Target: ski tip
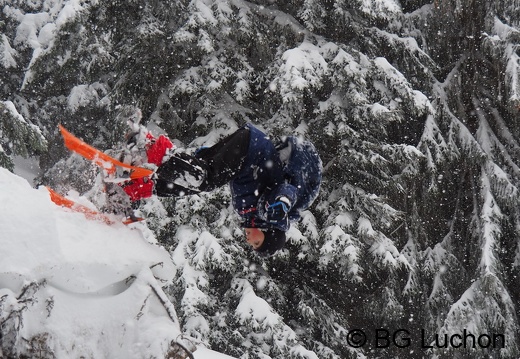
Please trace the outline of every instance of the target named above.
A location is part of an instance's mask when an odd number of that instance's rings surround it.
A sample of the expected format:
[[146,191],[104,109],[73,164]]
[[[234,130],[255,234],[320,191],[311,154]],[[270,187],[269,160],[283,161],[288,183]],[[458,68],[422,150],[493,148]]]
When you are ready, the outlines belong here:
[[62,136],[66,137],[67,135],[71,135],[71,133],[67,130],[66,130],[64,126],[60,124],[58,124],[58,127],[62,135]]
[[152,175],[153,175],[154,171],[151,170],[146,168],[138,167],[136,167],[131,170],[130,177],[131,179],[135,179],[139,178],[148,177]]
[[130,165],[117,160],[118,159],[113,158],[102,151],[86,143],[82,140],[76,137],[68,131],[61,124],[57,124],[64,140],[65,147],[74,152],[80,155],[86,159],[94,162],[108,172],[108,174],[114,174],[116,171],[116,166],[130,169],[130,178],[134,179],[151,176],[154,172],[149,169]]
[[78,151],[79,145],[82,141],[76,138],[72,133],[67,130],[66,130],[64,126],[58,123],[58,127],[63,138],[65,147],[73,151]]

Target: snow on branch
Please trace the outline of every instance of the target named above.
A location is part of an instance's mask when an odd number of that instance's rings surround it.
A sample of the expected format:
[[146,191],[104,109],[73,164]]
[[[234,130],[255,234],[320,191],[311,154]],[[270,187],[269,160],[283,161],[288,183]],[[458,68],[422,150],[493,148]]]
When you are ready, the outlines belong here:
[[317,29],[323,29],[325,26],[323,19],[326,15],[326,11],[320,1],[314,0],[304,0],[303,6],[298,13],[299,17],[300,17],[308,30],[313,31]]
[[[13,44],[22,49],[28,48],[33,50],[32,56],[24,77],[22,89],[32,80],[34,74],[32,70],[33,66],[41,56],[49,52],[54,46],[55,39],[59,29],[76,18],[82,11],[91,6],[93,2],[85,1],[62,1],[50,6],[45,6],[44,11],[32,13],[29,12],[25,13],[8,5],[2,10],[4,14],[18,22],[16,33]],[[2,58],[0,51],[0,59]],[[5,62],[5,56],[3,61]]]
[[232,260],[230,255],[224,252],[223,247],[219,244],[220,240],[207,231],[203,231],[199,236],[196,245],[196,249],[193,257],[192,262],[196,269],[205,269],[212,266],[212,263],[228,263]]
[[257,296],[251,284],[246,279],[234,278],[232,285],[232,292],[241,298],[234,314],[235,318],[242,326],[240,330],[244,336],[243,343],[246,347],[262,343],[262,352],[272,357],[288,351],[291,353],[290,358],[307,359],[318,359],[315,353],[305,348],[300,344],[296,344],[297,335],[292,329],[283,322],[283,318],[274,310],[268,302],[261,297]]
[[[441,132],[440,128],[432,115],[427,117],[422,135],[418,147],[426,157],[426,167],[430,173],[436,173],[438,164],[442,163],[448,156],[452,156],[458,152],[451,151]],[[436,181],[431,181],[430,190],[436,189]]]
[[361,7],[361,11],[368,15],[372,17],[386,20],[390,20],[394,16],[401,13],[401,8],[398,2],[391,0],[359,0]]
[[324,232],[325,240],[320,249],[320,253],[319,264],[321,268],[325,268],[329,265],[333,264],[337,265],[342,273],[346,276],[349,281],[361,283],[362,281],[362,263],[360,263],[362,245],[359,241],[359,239],[348,234],[339,226],[335,225],[326,228]]
[[403,74],[390,64],[385,58],[380,57],[373,60],[374,71],[381,76],[381,80],[385,83],[386,86],[390,88],[403,98],[388,99],[393,103],[407,99],[412,104],[412,108],[422,112],[433,112],[430,102],[426,96],[421,91],[413,90],[411,85]]
[[506,48],[505,57],[507,58],[506,75],[505,82],[509,89],[509,101],[516,103],[520,102],[520,58],[517,54],[517,51],[520,45],[515,45],[509,44]]
[[402,255],[396,247],[392,240],[380,232],[373,229],[372,224],[368,218],[360,217],[358,220],[358,235],[369,243],[370,247],[369,251],[373,257],[376,263],[384,267],[396,268],[402,266],[409,267],[409,264],[404,255]]
[[502,52],[503,59],[505,63],[505,76],[504,80],[508,90],[509,101],[513,103],[517,107],[520,103],[520,58],[517,53],[519,48],[520,32],[519,30],[504,23],[499,18],[495,16],[492,30],[494,34],[485,34],[486,36],[484,43],[490,47],[494,51],[498,50]]
[[253,329],[259,331],[264,331],[282,324],[282,319],[278,314],[274,312],[270,305],[263,299],[256,295],[252,286],[246,279],[235,279],[235,284],[241,292],[241,297],[240,302],[236,309],[236,314],[239,320],[243,324],[247,324]]
[[11,47],[9,43],[9,40],[5,34],[2,34],[0,38],[0,65],[6,69],[11,68],[16,68],[17,64],[15,59],[18,55],[18,52]]
[[93,104],[98,104],[100,99],[108,92],[104,85],[98,82],[90,85],[78,85],[73,87],[67,99],[67,103],[68,107],[72,112],[76,112],[79,108],[87,106]]
[[211,1],[192,0],[189,6],[192,10],[191,15],[185,25],[189,28],[196,28],[202,25],[210,24],[214,26],[218,24],[218,20],[214,16],[209,3],[213,2]]
[[[510,201],[518,198],[518,189],[509,176],[497,163],[501,163],[505,161],[513,170],[518,170],[518,167],[508,154],[507,146],[502,143],[489,124],[485,114],[480,108],[478,100],[474,99],[474,104],[477,109],[476,112],[479,118],[479,125],[476,136],[478,143],[487,156],[487,159],[483,168],[489,179],[489,185],[495,194],[502,198],[506,198]],[[503,133],[507,130],[502,129]]]
[[319,47],[307,41],[305,41],[297,47],[286,51],[282,57],[282,63],[278,71],[278,76],[272,81],[271,86],[272,91],[278,88],[284,102],[298,101],[303,95],[304,90],[308,89],[321,87],[323,77],[327,71],[327,63],[324,58]]
[[[216,18],[211,8],[212,1],[194,0],[189,3],[190,14],[189,18],[185,21],[184,25],[175,32],[174,39],[178,42],[195,42],[198,48],[208,54],[214,51],[214,40],[211,35],[211,32],[222,22],[226,23],[227,21],[225,16],[219,16],[219,19]],[[222,14],[224,14],[228,11],[223,11]]]
[[47,146],[47,142],[39,128],[33,124],[26,121],[16,108],[13,102],[9,101],[0,102],[0,148],[5,151],[9,155],[15,154],[27,157],[35,151],[37,152],[45,150]]
[[417,74],[422,73],[427,73],[438,66],[432,58],[423,50],[414,37],[408,36],[402,36],[374,27],[369,30],[372,40],[382,45],[387,46],[391,49],[392,53],[401,57],[404,57],[404,62],[398,64],[409,71]]
[[[440,336],[458,334],[466,332],[476,336],[483,334],[491,335],[496,334],[503,336],[503,347],[500,351],[500,356],[505,358],[517,356],[519,348],[518,343],[518,335],[519,329],[515,306],[509,294],[507,289],[497,276],[488,274],[477,279],[473,283],[451,307],[438,334]],[[454,347],[448,348],[448,352],[437,347],[433,350],[444,355],[454,354]],[[490,349],[480,348],[484,354],[490,354],[494,347]],[[428,343],[431,338],[426,338]]]
[[490,181],[485,172],[487,172],[483,169],[480,181],[481,183],[481,197],[482,203],[480,213],[480,234],[481,248],[480,270],[484,273],[496,274],[500,272],[498,253],[500,249],[499,238],[502,234],[500,222],[503,217],[503,215],[491,191]]
[[306,210],[300,213],[302,217],[300,223],[293,223],[287,233],[287,237],[291,244],[298,248],[298,254],[297,256],[299,260],[309,260],[314,257],[316,249],[314,244],[319,240],[320,236],[316,219],[310,211]]

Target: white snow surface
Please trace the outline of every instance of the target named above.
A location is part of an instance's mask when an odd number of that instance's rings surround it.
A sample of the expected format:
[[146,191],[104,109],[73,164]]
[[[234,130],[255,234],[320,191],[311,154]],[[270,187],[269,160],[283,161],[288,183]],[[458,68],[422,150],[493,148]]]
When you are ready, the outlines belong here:
[[[5,319],[10,312],[16,312],[26,306],[21,313],[19,334],[14,345],[18,348],[26,348],[31,339],[46,336],[47,350],[52,351],[56,358],[162,358],[171,342],[181,337],[181,329],[173,306],[161,288],[171,282],[176,269],[168,252],[160,246],[146,241],[137,224],[133,227],[120,224],[108,225],[101,221],[86,219],[84,215],[58,206],[51,201],[46,188],[35,189],[24,179],[0,167],[0,245],[2,256],[0,262],[0,318]],[[200,347],[194,353],[196,359],[231,357]]]

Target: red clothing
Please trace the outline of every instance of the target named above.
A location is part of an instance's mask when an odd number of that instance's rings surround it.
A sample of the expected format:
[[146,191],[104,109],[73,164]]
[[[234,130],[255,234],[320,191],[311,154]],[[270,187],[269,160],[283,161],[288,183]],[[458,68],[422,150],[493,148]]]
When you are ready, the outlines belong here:
[[160,135],[156,140],[149,132],[146,138],[150,140],[150,144],[147,146],[146,150],[148,162],[154,164],[158,166],[162,164],[162,160],[167,151],[168,150],[174,147],[173,143],[169,139],[163,135]]
[[151,197],[153,193],[153,181],[147,177],[143,177],[145,178],[140,178],[127,182],[122,185],[123,189],[127,194],[130,198],[132,202],[145,198]]
[[[147,137],[149,143],[146,147],[147,161],[158,166],[162,164],[162,159],[168,150],[174,147],[173,143],[165,136],[161,135],[156,139],[148,132]],[[152,197],[154,184],[152,180],[148,177],[143,178],[136,179],[122,185],[123,188],[133,202],[144,198]]]

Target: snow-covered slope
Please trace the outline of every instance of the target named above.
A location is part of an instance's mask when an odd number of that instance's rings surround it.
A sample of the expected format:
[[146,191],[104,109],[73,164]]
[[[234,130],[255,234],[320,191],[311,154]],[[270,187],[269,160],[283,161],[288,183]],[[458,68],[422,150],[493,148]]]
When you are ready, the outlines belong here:
[[[155,244],[147,242],[140,230],[119,224],[107,225],[101,221],[87,220],[83,214],[64,209],[53,204],[45,188],[33,189],[25,180],[0,167],[0,247],[2,255],[0,262],[0,320],[2,328],[0,355],[35,354],[59,358],[163,358],[170,347],[170,342],[180,339],[181,331],[174,307],[162,290],[162,286],[171,282],[175,272],[175,268],[167,251]],[[200,347],[195,353],[195,358],[227,357]]]

